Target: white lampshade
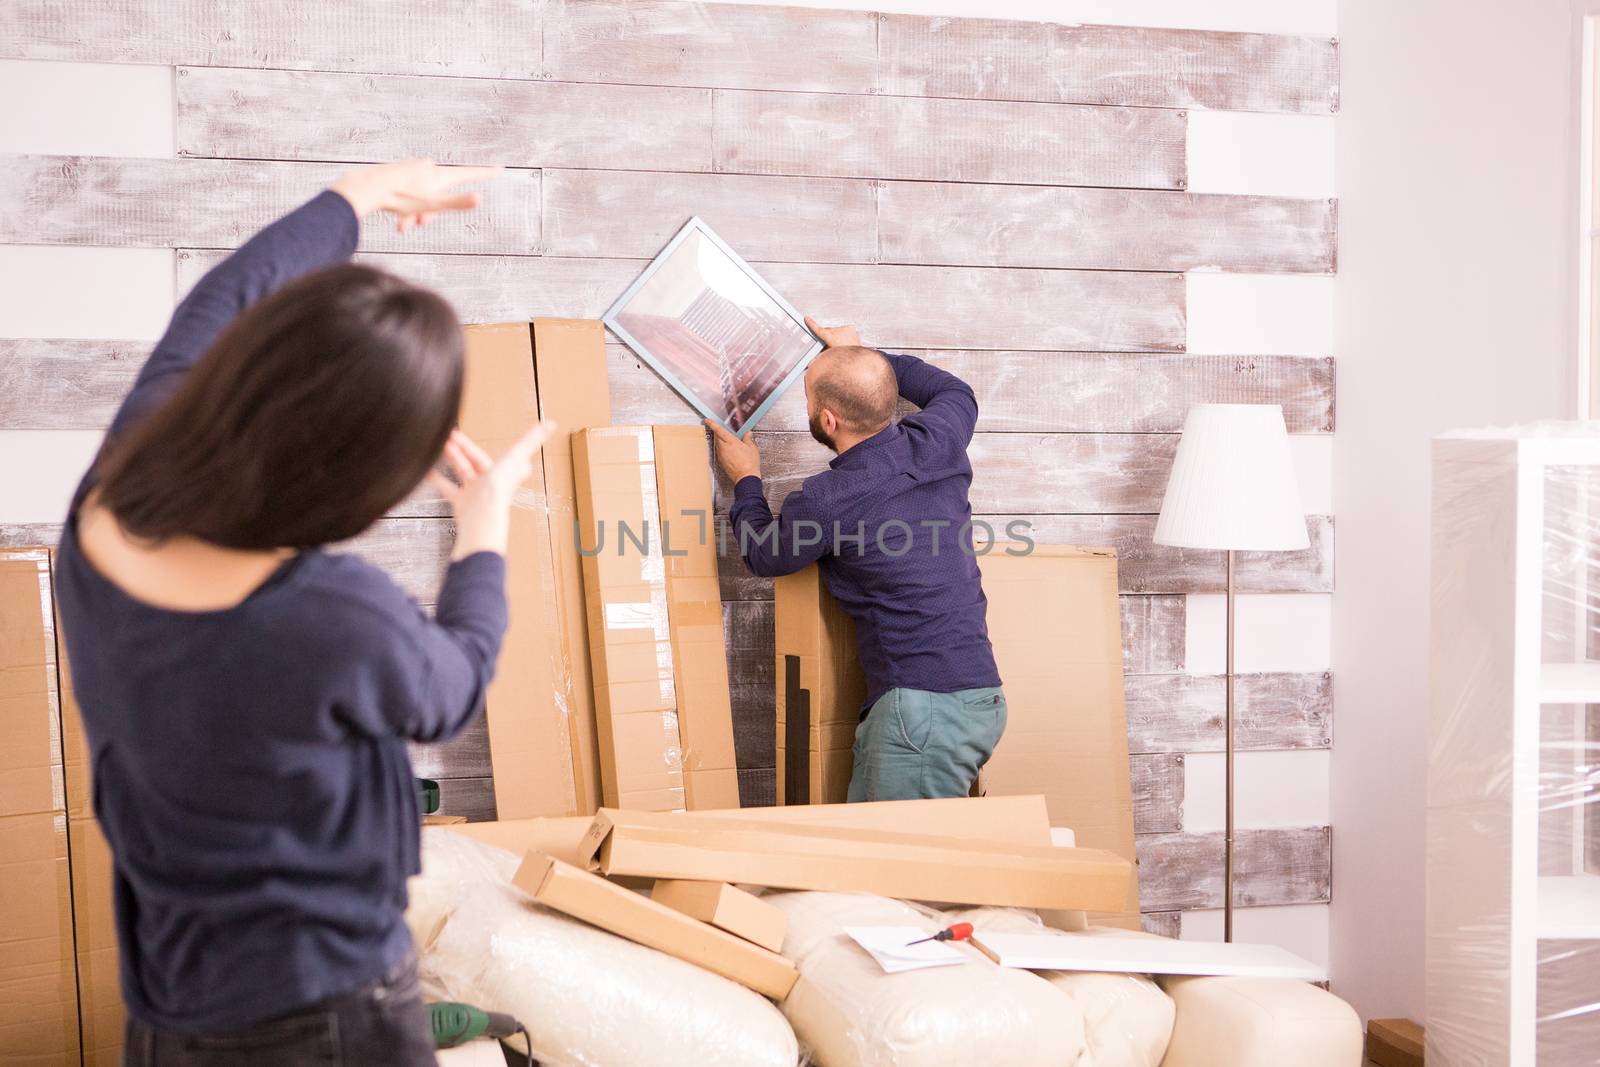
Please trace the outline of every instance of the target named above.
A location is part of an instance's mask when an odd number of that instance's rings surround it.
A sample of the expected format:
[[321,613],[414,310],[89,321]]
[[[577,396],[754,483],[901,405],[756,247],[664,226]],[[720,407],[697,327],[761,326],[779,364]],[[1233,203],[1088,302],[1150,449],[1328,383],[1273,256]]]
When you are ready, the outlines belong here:
[[1158,545],[1219,550],[1291,550],[1307,548],[1309,541],[1282,410],[1278,405],[1242,404],[1203,404],[1192,407],[1187,416],[1153,538]]

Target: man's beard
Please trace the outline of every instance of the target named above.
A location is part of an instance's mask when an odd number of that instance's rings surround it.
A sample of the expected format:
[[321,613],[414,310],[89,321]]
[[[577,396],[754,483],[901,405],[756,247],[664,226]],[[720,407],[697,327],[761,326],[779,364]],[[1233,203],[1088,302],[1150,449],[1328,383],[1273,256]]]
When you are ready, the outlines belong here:
[[808,420],[809,428],[811,435],[817,442],[835,453],[838,452],[834,439],[824,432],[819,415],[811,415]]

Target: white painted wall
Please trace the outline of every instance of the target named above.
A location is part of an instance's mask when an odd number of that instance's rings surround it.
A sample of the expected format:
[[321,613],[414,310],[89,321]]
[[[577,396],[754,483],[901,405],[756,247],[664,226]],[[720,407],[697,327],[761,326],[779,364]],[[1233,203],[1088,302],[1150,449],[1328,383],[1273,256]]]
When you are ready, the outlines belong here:
[[1423,1016],[1423,887],[1428,551],[1428,440],[1449,427],[1568,415],[1573,409],[1576,377],[1577,22],[1567,0],[1340,0],[1342,110],[1338,119],[1339,271],[1335,286],[1339,421],[1334,443],[1338,608],[1331,625],[1337,699],[1332,774],[1335,885],[1331,925],[1333,988],[1365,1016]]

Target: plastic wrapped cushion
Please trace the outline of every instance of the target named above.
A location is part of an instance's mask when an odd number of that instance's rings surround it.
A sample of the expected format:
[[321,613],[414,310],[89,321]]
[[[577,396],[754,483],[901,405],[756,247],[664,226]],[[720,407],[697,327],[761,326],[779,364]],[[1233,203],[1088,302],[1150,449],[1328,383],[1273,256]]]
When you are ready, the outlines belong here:
[[[1049,971],[1035,973],[1076,1002],[1084,1017],[1086,1053],[1076,1067],[1159,1067],[1173,1032],[1176,1008],[1171,998],[1148,976],[1092,972]],[[1023,909],[986,907],[947,912],[948,922],[968,921],[979,931],[1030,933],[1048,931],[1036,913]],[[1126,930],[1090,928],[1083,933],[1101,936],[1142,936]]]
[[[407,920],[413,929],[438,927],[427,945],[419,944],[419,966],[427,989],[438,996],[512,1014],[528,1027],[536,1059],[547,1067],[792,1067],[799,1057],[795,1034],[778,1009],[761,995],[700,968],[541,907],[505,882],[518,864],[513,854],[438,827],[423,834],[423,874],[412,880],[413,906]],[[506,1043],[522,1050],[520,1038]]]
[[769,894],[764,898],[786,912],[790,921],[783,953],[796,962],[802,976],[782,1008],[819,1067],[970,1067],[974,1064],[1003,1064],[1009,1067],[1075,1067],[1083,1050],[1083,1020],[1077,1005],[1056,988],[1028,972],[997,967],[966,944],[957,947],[972,957],[967,964],[888,974],[842,931],[846,925],[913,925],[931,934],[942,926],[933,913],[900,901],[867,895],[799,892]]

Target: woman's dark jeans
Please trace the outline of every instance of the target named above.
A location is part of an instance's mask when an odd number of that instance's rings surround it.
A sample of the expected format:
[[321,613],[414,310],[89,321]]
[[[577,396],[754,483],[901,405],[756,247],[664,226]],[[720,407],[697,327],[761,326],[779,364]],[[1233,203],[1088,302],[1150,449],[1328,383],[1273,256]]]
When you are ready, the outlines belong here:
[[407,958],[381,979],[349,993],[337,996],[290,1015],[225,1032],[196,1036],[154,1030],[129,1017],[125,1027],[124,1067],[280,1067],[287,1065],[394,1065],[398,1067],[436,1067],[429,1015],[421,996],[414,958]]

